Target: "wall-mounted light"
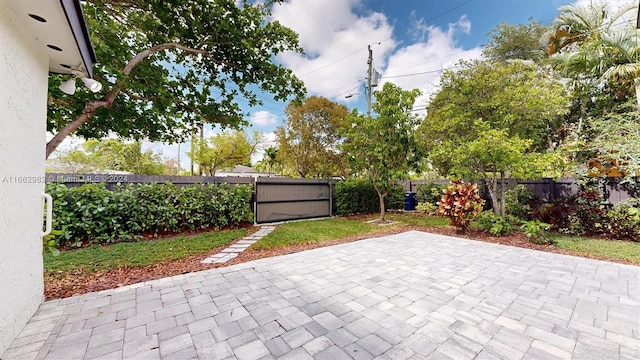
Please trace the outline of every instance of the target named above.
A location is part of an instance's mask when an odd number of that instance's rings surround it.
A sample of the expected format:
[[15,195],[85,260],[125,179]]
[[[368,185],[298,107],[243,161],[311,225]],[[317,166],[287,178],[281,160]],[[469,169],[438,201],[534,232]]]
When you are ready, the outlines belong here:
[[63,82],[59,87],[60,90],[69,95],[74,95],[76,87],[75,80],[77,79],[74,77],[70,79]]
[[73,72],[73,77],[70,79],[63,82],[59,87],[60,90],[69,95],[73,95],[75,92],[76,78],[80,78],[86,87],[91,91],[95,93],[100,91],[102,88],[102,84],[96,80],[84,77],[81,76],[81,73]]

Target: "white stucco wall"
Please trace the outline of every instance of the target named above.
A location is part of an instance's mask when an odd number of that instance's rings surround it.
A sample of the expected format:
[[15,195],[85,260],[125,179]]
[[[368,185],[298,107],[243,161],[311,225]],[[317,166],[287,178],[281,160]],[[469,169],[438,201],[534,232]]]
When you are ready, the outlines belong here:
[[0,77],[0,356],[37,309],[43,298],[42,240],[40,236],[42,229],[42,194],[44,190],[43,178],[45,166],[45,147],[48,57],[37,49],[43,48],[4,5],[0,2]]

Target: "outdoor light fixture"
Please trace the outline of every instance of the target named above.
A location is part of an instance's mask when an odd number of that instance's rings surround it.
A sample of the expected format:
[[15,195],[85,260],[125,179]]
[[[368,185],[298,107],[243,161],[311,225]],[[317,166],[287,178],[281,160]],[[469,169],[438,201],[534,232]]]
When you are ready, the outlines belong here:
[[69,95],[74,95],[75,91],[75,77],[72,78],[63,82],[59,87],[60,90]]
[[72,78],[63,82],[59,87],[60,90],[69,95],[73,95],[75,92],[76,78],[80,78],[86,87],[91,91],[95,93],[100,91],[102,88],[102,84],[95,80],[90,78],[82,77],[80,73],[74,72],[72,73],[73,77]]
[[81,79],[86,87],[91,91],[95,93],[100,91],[102,88],[102,84],[94,79],[82,77]]

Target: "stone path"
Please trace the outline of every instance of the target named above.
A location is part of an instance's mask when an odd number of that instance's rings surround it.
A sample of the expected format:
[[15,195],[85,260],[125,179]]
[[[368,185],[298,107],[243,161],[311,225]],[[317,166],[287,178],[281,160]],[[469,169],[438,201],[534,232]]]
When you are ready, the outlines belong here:
[[2,356],[3,360],[26,359],[331,359],[640,359],[640,267],[498,245],[413,231],[401,234],[343,244],[162,279],[44,303],[19,336]]
[[224,249],[220,252],[209,257],[201,261],[203,263],[224,263],[233,259],[238,256],[238,254],[242,252],[259,240],[268,234],[272,232],[275,228],[274,226],[262,226],[257,232],[238,241],[232,245]]

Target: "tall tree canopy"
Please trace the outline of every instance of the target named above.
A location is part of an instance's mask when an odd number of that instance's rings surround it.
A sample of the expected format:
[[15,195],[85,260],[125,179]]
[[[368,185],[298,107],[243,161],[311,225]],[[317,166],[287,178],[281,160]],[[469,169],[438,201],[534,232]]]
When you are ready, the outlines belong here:
[[65,78],[53,74],[50,78],[49,108],[47,129],[56,135],[47,143],[47,157],[51,154],[67,135],[74,133],[85,138],[100,138],[113,133],[125,138],[158,140],[171,142],[189,134],[191,129],[202,122],[234,127],[244,124],[243,114],[237,102],[241,96],[250,106],[262,103],[255,93],[259,89],[273,94],[276,100],[285,100],[292,95],[300,98],[305,95],[303,83],[293,75],[292,71],[274,62],[274,57],[280,53],[290,51],[303,52],[298,43],[297,34],[275,21],[269,21],[270,9],[274,1],[256,2],[245,0],[120,1],[116,0],[89,0],[84,3],[84,10],[99,63],[95,69],[95,76],[103,85],[103,90],[96,95],[79,86],[75,96],[68,96],[58,90],[58,86]]
[[[518,61],[501,63],[477,60],[469,62],[462,62],[457,70],[444,72],[441,81],[441,89],[432,98],[427,110],[427,116],[419,128],[420,138],[426,147],[431,165],[443,175],[461,175],[484,179],[494,185],[498,174],[502,176],[523,164],[535,164],[524,158],[525,153],[544,153],[562,141],[562,134],[557,132],[562,127],[562,116],[566,111],[568,101],[563,87],[547,77],[537,66]],[[499,213],[502,200],[494,201],[494,210]],[[494,192],[490,195],[497,200],[498,195]]]
[[410,91],[404,90],[391,83],[385,83],[381,91],[375,92],[375,101],[372,107],[377,117],[367,117],[354,110],[348,118],[347,125],[343,129],[346,138],[342,147],[349,160],[354,171],[363,174],[372,181],[374,187],[379,197],[380,211],[380,222],[385,222],[385,204],[384,200],[391,190],[394,180],[405,179],[409,172],[417,168],[422,155],[415,139],[415,130],[420,120],[412,111],[416,98],[420,95],[420,91],[416,89]]
[[640,31],[636,27],[638,5],[630,4],[617,8],[612,2],[595,1],[585,5],[578,4],[562,6],[559,14],[552,24],[553,30],[548,39],[549,62],[561,75],[572,80],[568,83],[573,92],[571,116],[577,125],[574,130],[576,141],[576,159],[584,161],[595,158],[602,164],[615,163],[633,176],[640,168],[640,150],[630,139],[640,131],[640,44]]
[[[636,20],[637,5],[630,5],[614,10],[610,9],[610,5],[605,2],[593,2],[588,5],[573,4],[561,7],[559,16],[554,20],[553,29],[548,39],[547,51],[551,55],[550,60],[552,65],[566,76],[574,78],[583,83],[591,80],[591,86],[606,86],[611,92],[617,96],[627,97],[635,95],[638,106],[640,109],[640,44],[638,40],[640,30],[635,27]],[[625,16],[634,21],[624,21]]]
[[214,177],[217,171],[223,168],[232,168],[238,165],[250,165],[251,156],[262,138],[256,132],[250,142],[244,131],[233,130],[217,134],[208,139],[202,141],[195,139],[193,149],[187,153],[200,168],[200,171]]
[[347,107],[323,97],[311,96],[301,104],[291,103],[287,106],[286,111],[287,118],[282,126],[275,130],[278,143],[278,157],[283,165],[287,169],[295,176],[305,177],[324,178],[342,175],[344,168],[342,160],[343,158],[339,151],[338,146],[342,140],[339,130],[343,125],[348,113]]
[[495,61],[505,61],[514,59],[527,60],[531,60],[537,62],[546,57],[544,46],[544,36],[548,29],[540,23],[535,21],[532,21],[527,24],[522,24],[512,25],[505,23],[501,23],[490,31],[488,35],[488,42],[483,51],[484,55],[489,59]]

